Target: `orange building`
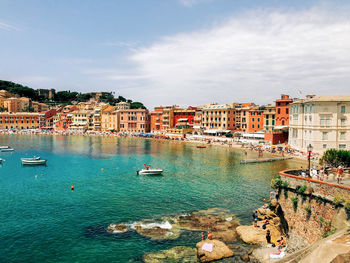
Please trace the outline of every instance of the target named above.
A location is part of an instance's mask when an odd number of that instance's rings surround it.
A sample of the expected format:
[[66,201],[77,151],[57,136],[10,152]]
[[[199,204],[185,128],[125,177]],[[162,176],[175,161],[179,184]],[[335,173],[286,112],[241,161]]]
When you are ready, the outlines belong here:
[[142,133],[149,132],[150,128],[150,120],[149,111],[146,109],[123,109],[119,110],[120,117],[119,121],[120,125],[120,132]]
[[69,129],[70,125],[72,122],[73,115],[72,112],[78,110],[78,107],[72,105],[68,105],[60,109],[53,118],[53,128],[56,130],[61,131]]
[[162,106],[158,106],[160,107],[156,107],[153,109],[155,110],[150,113],[150,131],[153,132],[160,132],[164,131],[163,128],[162,122],[163,112],[164,107]]
[[17,113],[15,112],[20,112],[22,109],[22,103],[20,99],[18,98],[9,98],[4,101],[4,107],[8,112]]
[[0,129],[39,129],[40,127],[40,114],[38,113],[24,113],[20,112],[16,113],[2,112],[4,113],[0,113]]
[[247,120],[248,120],[246,132],[252,133],[260,131],[263,129],[264,121],[264,119],[263,110],[258,108],[259,107],[254,107],[256,108],[253,108],[248,111],[247,112]]
[[290,105],[293,101],[290,97],[289,99],[289,95],[281,94],[281,98],[277,100],[276,101],[276,110],[275,117],[276,121],[275,125],[278,126],[289,126],[289,103]]

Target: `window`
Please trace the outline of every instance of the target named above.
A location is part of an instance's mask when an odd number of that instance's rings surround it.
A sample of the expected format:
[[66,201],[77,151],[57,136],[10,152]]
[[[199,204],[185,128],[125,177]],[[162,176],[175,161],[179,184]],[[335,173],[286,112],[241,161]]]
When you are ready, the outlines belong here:
[[341,113],[345,113],[345,106],[341,106]]
[[345,132],[340,132],[340,140],[345,140]]
[[279,115],[281,111],[279,107],[278,109],[278,113]]
[[345,149],[346,148],[346,144],[339,144],[339,149]]
[[264,125],[268,126],[269,122],[270,121],[266,120],[266,124]]
[[285,121],[283,119],[282,121],[282,126],[286,125],[285,124]]
[[258,123],[257,128],[260,129],[260,125]]
[[252,118],[252,122],[256,121],[254,120],[256,119]]
[[323,126],[330,126],[331,117],[329,116],[321,116],[320,119],[320,125]]
[[260,118],[258,118],[257,121],[260,122]]
[[289,114],[289,110],[290,109],[286,108],[286,114]]
[[322,140],[327,140],[328,138],[328,133],[326,132],[322,132]]
[[323,149],[326,149],[327,148],[327,144],[323,144]]
[[272,120],[272,124],[274,127],[275,123],[275,120]]
[[345,123],[346,121],[343,117],[341,120],[341,126],[345,126]]
[[252,129],[256,128],[255,127],[254,123],[253,125],[252,123]]

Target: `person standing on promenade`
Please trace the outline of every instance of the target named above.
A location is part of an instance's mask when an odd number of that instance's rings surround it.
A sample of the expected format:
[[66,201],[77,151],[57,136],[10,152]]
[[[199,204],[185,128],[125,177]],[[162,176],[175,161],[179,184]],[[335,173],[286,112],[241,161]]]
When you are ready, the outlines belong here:
[[336,171],[337,181],[338,184],[341,184],[342,182],[342,175],[344,170],[342,170],[344,169],[340,166],[339,165]]
[[266,235],[266,240],[268,244],[271,244],[271,235],[270,230],[267,230]]

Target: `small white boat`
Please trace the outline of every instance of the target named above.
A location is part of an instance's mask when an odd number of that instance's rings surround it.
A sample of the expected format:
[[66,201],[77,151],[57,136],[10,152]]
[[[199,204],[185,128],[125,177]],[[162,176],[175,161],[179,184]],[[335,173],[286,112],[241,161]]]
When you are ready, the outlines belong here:
[[24,165],[45,165],[47,161],[48,160],[42,160],[38,159],[40,160],[21,160],[23,166]]
[[0,146],[0,150],[5,149],[11,148],[8,146]]
[[143,169],[136,172],[138,173],[136,174],[141,175],[161,175],[163,171],[162,169]]
[[0,165],[2,163],[3,159],[0,158]]
[[32,158],[21,158],[21,161],[26,160],[30,160],[28,161],[33,160],[40,160],[40,157],[35,157],[35,156]]
[[2,151],[0,152],[11,152],[15,150],[12,148],[4,148],[0,150]]

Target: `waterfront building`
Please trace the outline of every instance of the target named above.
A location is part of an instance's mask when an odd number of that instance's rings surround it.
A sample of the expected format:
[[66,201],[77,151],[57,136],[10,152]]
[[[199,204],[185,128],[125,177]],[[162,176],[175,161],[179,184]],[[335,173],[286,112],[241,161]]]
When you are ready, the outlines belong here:
[[72,121],[73,116],[72,112],[78,110],[78,107],[73,105],[68,105],[59,109],[58,108],[56,115],[53,117],[54,127],[55,130],[60,131],[68,130]]
[[254,107],[257,106],[253,103],[235,103],[230,106],[234,109],[234,114],[235,120],[234,124],[237,131],[241,131],[245,132],[248,130],[249,110]]
[[174,115],[173,113],[174,122],[174,126],[176,126],[179,124],[183,126],[184,123],[189,126],[193,127],[194,123],[194,119],[197,108],[195,107],[191,107],[191,106],[186,109],[174,109]]
[[301,99],[293,102],[290,106],[289,140],[289,143],[292,148],[303,151],[307,151],[307,146],[311,143],[314,152],[321,153],[329,149],[345,149],[350,150],[350,96],[320,96],[308,95],[305,99]]
[[39,129],[40,127],[40,114],[38,113],[18,112],[14,113],[7,112],[4,112],[0,113],[0,129]]
[[93,117],[94,111],[92,110],[79,110],[71,112],[71,116],[70,114],[67,114],[67,118],[68,116],[72,118],[72,122],[70,124],[69,129],[70,131],[81,132],[85,132],[89,130],[93,130]]
[[263,130],[264,120],[264,111],[262,108],[258,107],[256,107],[249,109],[247,112],[247,120],[248,120],[246,128],[245,127],[244,132],[253,133]]
[[203,106],[202,111],[202,122],[204,133],[213,134],[218,134],[227,133],[235,129],[235,111],[230,105],[226,104],[220,104],[222,105],[214,104]]
[[275,120],[276,106],[271,104],[268,104],[265,108],[264,113],[263,111],[264,119],[264,124],[263,128],[265,132],[265,133],[273,131],[275,126]]
[[276,122],[276,126],[289,126],[289,106],[293,101],[293,99],[289,98],[289,95],[281,94],[281,98],[276,100],[275,103],[276,111],[275,116]]
[[38,95],[44,98],[45,99],[50,100],[54,99],[55,93],[55,89],[38,89],[37,92],[38,90]]
[[174,127],[174,110],[179,107],[175,106],[168,106],[163,108],[162,120],[162,124],[163,130],[169,129]]
[[57,110],[56,109],[52,109],[40,113],[40,128],[43,129],[52,130],[54,127],[54,116],[56,116],[57,112]]
[[164,131],[163,127],[162,123],[163,125],[162,119],[164,106],[159,106],[159,107],[155,107],[154,109],[155,110],[150,113],[150,131],[153,133],[159,133]]
[[101,122],[102,124],[102,131],[119,131],[119,120],[118,122],[119,113],[116,108],[115,106],[111,106],[109,105],[104,108],[103,108],[101,112],[102,114]]
[[130,109],[130,103],[126,102],[118,102],[120,103],[116,103],[115,108],[116,106],[116,110],[126,109]]
[[121,132],[138,133],[142,133],[149,132],[150,128],[150,120],[149,111],[146,109],[122,109],[124,110],[119,110],[119,129]]
[[202,108],[197,107],[197,109],[195,113],[194,120],[193,129],[193,133],[196,135],[202,135],[204,130],[203,128],[202,121]]

